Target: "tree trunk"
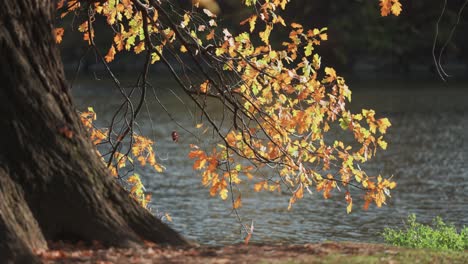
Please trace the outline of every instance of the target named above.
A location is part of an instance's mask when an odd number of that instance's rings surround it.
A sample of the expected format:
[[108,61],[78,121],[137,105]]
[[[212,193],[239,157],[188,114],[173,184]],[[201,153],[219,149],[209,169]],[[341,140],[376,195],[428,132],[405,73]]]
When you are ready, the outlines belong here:
[[2,261],[28,261],[33,249],[46,249],[46,240],[58,240],[87,241],[98,240],[108,245],[119,246],[129,246],[136,245],[144,239],[158,243],[179,244],[187,244],[186,240],[137,204],[108,174],[107,170],[89,141],[73,106],[68,88],[64,78],[63,69],[52,34],[54,14],[54,2],[45,0],[0,0],[0,187],[0,257]]

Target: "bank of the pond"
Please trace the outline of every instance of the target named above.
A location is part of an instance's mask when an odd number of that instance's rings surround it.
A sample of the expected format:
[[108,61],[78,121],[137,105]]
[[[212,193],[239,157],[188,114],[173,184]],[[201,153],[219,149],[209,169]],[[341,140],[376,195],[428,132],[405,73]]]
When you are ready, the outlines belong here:
[[91,247],[58,243],[51,246],[51,250],[39,254],[44,263],[120,263],[124,264],[131,263],[432,263],[468,263],[468,251],[459,252],[449,251],[416,250],[381,244],[342,242],[324,242],[326,243],[295,245],[245,245],[241,244],[218,247],[210,247],[206,246],[186,248],[164,248],[151,244],[135,249],[129,249],[103,248],[98,245]]

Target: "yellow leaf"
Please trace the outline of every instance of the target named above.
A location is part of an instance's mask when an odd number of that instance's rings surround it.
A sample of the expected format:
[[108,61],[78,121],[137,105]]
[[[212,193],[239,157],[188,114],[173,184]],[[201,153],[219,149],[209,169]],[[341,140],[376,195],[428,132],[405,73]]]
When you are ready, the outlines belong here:
[[325,69],[325,74],[326,72],[327,76],[324,81],[326,82],[330,82],[334,81],[337,77],[336,72],[333,68],[327,67]]
[[151,54],[152,59],[151,60],[151,64],[154,64],[155,62],[160,60],[160,57],[156,52]]
[[255,30],[255,25],[257,18],[256,14],[255,16],[254,14],[249,20],[249,25],[250,29],[249,27],[250,32],[253,32],[254,28]]
[[170,222],[172,222],[172,217],[167,213],[165,213],[165,215],[166,219]]
[[379,138],[377,142],[380,147],[384,150],[387,148],[387,142],[386,142],[380,138]]
[[222,200],[226,200],[228,196],[228,190],[225,188],[223,189],[219,192],[219,194]]
[[265,31],[259,33],[259,35],[261,39],[264,43],[268,45],[269,43],[269,38],[272,28],[272,26],[268,25],[267,25],[265,29]]
[[83,22],[78,28],[79,33],[80,32],[84,32],[88,31],[88,21]]
[[378,128],[380,132],[380,133],[385,134],[387,129],[387,128],[391,126],[391,124],[388,118],[382,118],[378,120],[377,121]]
[[396,16],[400,16],[398,15],[400,14],[402,10],[402,6],[400,2],[398,1],[400,0],[392,0],[393,2],[393,6],[392,4],[391,10],[392,14]]
[[352,209],[352,204],[353,206],[352,200],[348,203],[347,208],[347,212],[348,214],[351,213]]
[[188,25],[190,21],[190,17],[188,13],[185,13],[183,17],[184,19],[182,23],[181,22],[181,27],[184,28]]
[[319,35],[321,40],[325,41],[328,40],[328,37],[327,33],[324,33]]
[[352,210],[352,198],[349,191],[347,191],[345,195],[345,199],[348,204],[347,207],[347,213],[349,214]]

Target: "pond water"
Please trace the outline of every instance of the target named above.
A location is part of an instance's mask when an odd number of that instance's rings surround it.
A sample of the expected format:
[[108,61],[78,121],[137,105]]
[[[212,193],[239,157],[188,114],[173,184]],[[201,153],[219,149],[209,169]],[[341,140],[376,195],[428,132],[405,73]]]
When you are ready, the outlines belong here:
[[[239,211],[246,225],[253,222],[255,230],[251,241],[265,243],[307,243],[327,240],[368,242],[381,240],[379,233],[386,227],[401,227],[408,214],[415,213],[420,221],[429,223],[436,215],[460,228],[468,223],[468,83],[443,84],[439,81],[428,82],[416,81],[389,81],[360,81],[348,82],[354,94],[352,108],[364,107],[376,109],[379,115],[389,117],[392,123],[387,136],[388,150],[380,153],[365,168],[369,175],[393,175],[398,184],[386,206],[379,208],[372,206],[365,212],[360,202],[356,204],[352,213],[348,215],[343,193],[335,192],[330,200],[324,200],[320,193],[308,194],[288,212],[288,194],[243,192],[243,206]],[[153,194],[152,209],[156,212],[168,212],[174,221],[169,224],[186,236],[203,244],[229,244],[241,241],[240,226],[230,209],[231,203],[210,197],[209,190],[202,186],[200,176],[191,169],[193,162],[187,158],[190,143],[201,144],[193,136],[181,129],[155,100],[155,93],[173,118],[181,125],[195,131],[193,114],[197,116],[193,106],[183,96],[179,96],[186,104],[182,104],[174,93],[181,94],[172,82],[155,82],[156,90],[147,97],[147,105],[138,120],[138,125],[143,134],[154,138],[157,152],[162,164],[168,169],[162,174],[147,168],[138,169],[148,191]],[[109,82],[83,80],[73,83],[74,100],[81,110],[93,105],[98,117],[98,124],[106,125],[122,100],[119,93]],[[174,143],[170,135],[174,129],[180,134],[180,143]],[[359,200],[359,190],[354,190],[354,201]],[[220,111],[214,107],[211,111]]]

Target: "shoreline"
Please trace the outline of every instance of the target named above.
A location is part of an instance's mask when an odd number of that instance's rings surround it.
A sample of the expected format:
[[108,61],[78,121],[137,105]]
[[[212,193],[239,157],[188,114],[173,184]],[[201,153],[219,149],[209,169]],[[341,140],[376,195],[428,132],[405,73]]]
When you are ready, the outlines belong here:
[[108,248],[95,244],[90,247],[78,244],[59,243],[51,244],[50,250],[37,254],[44,263],[151,263],[413,263],[465,263],[468,259],[468,251],[439,251],[420,249],[412,249],[393,246],[385,244],[375,243],[343,242],[329,242],[299,245],[287,244],[270,245],[266,244],[237,244],[224,246],[170,247],[164,247],[149,243],[137,248]]

